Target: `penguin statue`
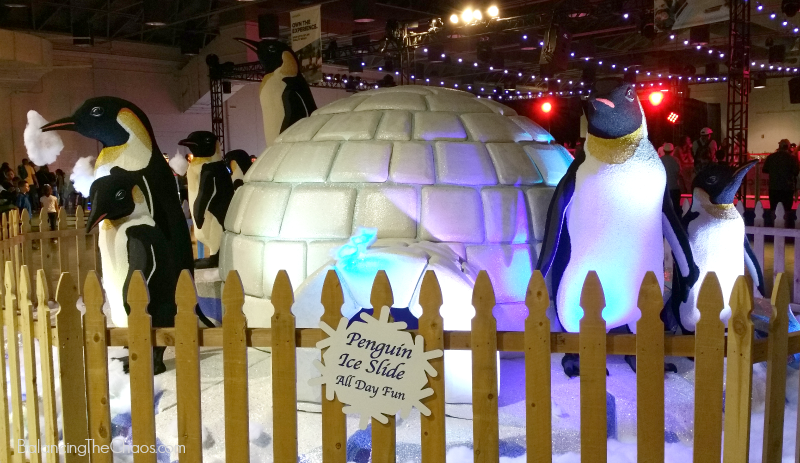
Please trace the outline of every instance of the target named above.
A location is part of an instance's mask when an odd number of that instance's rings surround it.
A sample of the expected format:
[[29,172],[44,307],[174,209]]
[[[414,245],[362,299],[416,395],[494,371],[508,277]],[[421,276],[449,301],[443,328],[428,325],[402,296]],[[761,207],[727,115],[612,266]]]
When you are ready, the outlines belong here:
[[[646,121],[633,84],[617,79],[599,80],[584,107],[588,122],[588,131],[584,155],[578,155],[556,188],[549,207],[543,245],[537,267],[545,275],[552,272],[552,281],[559,320],[567,332],[578,332],[583,312],[579,302],[584,281],[589,271],[596,271],[603,286],[606,304],[603,315],[609,329],[627,326],[635,333],[635,322],[639,316],[637,301],[640,288],[646,272],[653,271],[663,287],[664,236],[676,252],[676,260],[687,289],[697,280],[699,272],[694,262],[686,233],[681,226],[666,188],[666,173],[655,150],[647,137]],[[567,354],[562,361],[565,373],[571,377],[579,374],[578,354]],[[628,362],[635,368],[632,357]]]
[[256,41],[240,38],[236,38],[241,42],[256,53],[265,73],[259,89],[267,149],[271,146],[278,135],[298,120],[309,116],[316,108],[313,96],[307,82],[300,72],[299,60],[293,50],[286,44],[277,40],[266,40]]
[[205,131],[197,131],[191,133],[186,139],[179,141],[180,145],[188,147],[193,155],[187,171],[188,196],[190,209],[195,228],[195,238],[209,249],[210,256],[196,262],[195,268],[213,268],[218,267],[220,246],[224,230],[223,225],[228,208],[234,192],[231,176],[222,158],[217,137],[213,133]]
[[[172,260],[179,269],[188,269],[193,272],[193,254],[190,233],[181,206],[172,171],[158,147],[148,117],[137,107],[128,101],[113,97],[96,97],[85,101],[71,116],[51,122],[42,127],[42,131],[59,130],[69,130],[99,141],[104,146],[95,163],[95,180],[107,176],[115,167],[133,174],[157,228],[162,232],[169,245],[167,249]],[[113,251],[100,246],[101,255]],[[170,293],[174,294],[174,287]]]
[[245,151],[239,149],[230,151],[224,155],[225,164],[229,171],[233,185],[234,191],[244,184],[244,176],[252,164],[252,160],[249,154]]
[[[102,250],[103,286],[110,308],[110,317],[116,327],[126,327],[130,308],[125,299],[131,277],[139,269],[145,276],[150,296],[148,308],[153,327],[172,327],[177,309],[175,301],[175,291],[181,270],[171,257],[170,244],[153,219],[145,194],[140,187],[134,174],[116,167],[111,169],[110,174],[95,180],[91,186],[90,199],[92,207],[87,219],[87,233],[100,223],[99,244]],[[167,371],[163,361],[164,347],[154,347],[154,374]],[[197,311],[202,323],[207,326],[213,325],[200,311],[198,306]]]
[[[701,281],[709,271],[715,272],[719,281],[725,305],[720,315],[721,320],[726,324],[731,315],[729,300],[736,279],[746,269],[756,283],[760,293],[764,295],[765,291],[762,271],[746,237],[744,220],[735,208],[733,202],[735,194],[746,174],[758,161],[754,160],[740,167],[712,164],[700,171],[693,181],[693,194],[691,208],[684,216],[682,221],[688,233],[695,260],[699,268]],[[684,333],[693,333],[700,314],[696,306],[699,286],[688,289],[688,299],[682,301],[672,300],[673,309],[679,305],[679,309],[675,317]],[[673,292],[680,294],[684,291],[681,280],[677,280],[673,285]]]

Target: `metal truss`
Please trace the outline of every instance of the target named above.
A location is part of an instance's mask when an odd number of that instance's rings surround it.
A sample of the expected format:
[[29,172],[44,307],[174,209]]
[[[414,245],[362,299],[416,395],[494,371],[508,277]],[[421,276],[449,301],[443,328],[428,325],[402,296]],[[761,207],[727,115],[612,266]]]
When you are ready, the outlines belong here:
[[[729,141],[727,157],[731,160],[740,163],[746,160],[748,141],[748,109],[750,86],[750,2],[746,0],[731,0],[730,5],[728,82],[726,135]],[[740,192],[743,196],[746,192],[746,185],[744,181]]]

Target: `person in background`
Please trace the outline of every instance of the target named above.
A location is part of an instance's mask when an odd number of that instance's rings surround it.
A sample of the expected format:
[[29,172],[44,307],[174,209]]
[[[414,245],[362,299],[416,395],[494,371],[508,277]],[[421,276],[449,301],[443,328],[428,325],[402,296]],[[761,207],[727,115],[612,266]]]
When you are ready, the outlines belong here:
[[29,218],[33,217],[33,213],[32,208],[28,194],[30,190],[29,184],[24,179],[19,179],[17,182],[17,186],[19,193],[16,198],[16,206],[21,210],[28,210]]
[[63,207],[66,198],[65,191],[65,186],[66,180],[64,171],[58,168],[55,173],[55,189],[57,196],[59,200],[59,206]]
[[0,186],[6,190],[15,190],[16,186],[14,174],[13,170],[9,167],[0,167]]
[[20,175],[20,177],[28,182],[30,189],[29,194],[29,198],[34,211],[37,212],[40,206],[38,193],[39,185],[36,176],[35,166],[29,159],[23,159],[23,164],[25,168],[25,176]]
[[692,193],[692,189],[691,187],[694,175],[694,159],[692,155],[692,143],[691,139],[688,135],[683,137],[683,145],[679,147],[676,147],[674,154],[678,161],[681,167],[681,187],[682,193]]
[[[46,184],[43,188],[43,195],[40,200],[42,208],[47,212],[51,232],[52,231],[56,230],[58,218],[58,200],[52,193],[52,185]],[[40,223],[40,231],[42,226]]]
[[800,165],[796,156],[789,152],[790,142],[784,139],[779,142],[778,150],[767,157],[762,168],[762,172],[768,174],[769,178],[769,194],[770,208],[773,214],[779,203],[784,204],[784,211],[788,214],[792,210],[793,196],[795,185],[795,179],[800,171]]
[[678,217],[681,217],[682,211],[680,203],[681,197],[681,193],[679,181],[681,174],[681,168],[677,159],[673,156],[674,148],[673,143],[664,143],[662,146],[664,154],[660,159],[665,168],[667,181],[667,187],[669,191],[669,194]]
[[695,172],[698,172],[714,161],[714,157],[717,151],[717,145],[715,141],[711,139],[712,130],[706,127],[701,130],[699,138],[692,144],[692,153],[694,161]]

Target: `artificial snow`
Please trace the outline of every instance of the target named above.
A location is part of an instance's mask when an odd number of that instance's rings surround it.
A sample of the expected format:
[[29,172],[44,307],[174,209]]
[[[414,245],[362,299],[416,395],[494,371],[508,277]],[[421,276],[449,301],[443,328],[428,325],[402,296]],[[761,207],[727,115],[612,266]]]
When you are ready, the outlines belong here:
[[91,186],[94,180],[94,176],[93,157],[88,156],[79,158],[74,166],[70,175],[70,179],[73,183],[75,190],[82,194],[83,196],[88,197],[90,192]]
[[54,163],[64,147],[63,141],[57,131],[42,132],[41,127],[48,123],[36,110],[30,110],[27,114],[27,124],[24,131],[23,137],[28,156],[31,161],[38,166],[42,166]]
[[181,154],[179,149],[174,156],[169,160],[169,165],[174,172],[178,175],[181,176],[185,175],[188,169],[188,162],[185,157],[185,156]]

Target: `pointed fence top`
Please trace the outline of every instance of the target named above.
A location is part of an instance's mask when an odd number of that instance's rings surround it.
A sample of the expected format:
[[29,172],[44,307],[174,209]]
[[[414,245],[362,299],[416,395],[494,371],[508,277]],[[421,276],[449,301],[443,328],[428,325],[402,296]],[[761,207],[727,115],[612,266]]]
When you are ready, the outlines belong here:
[[16,287],[15,280],[14,276],[15,272],[12,262],[6,260],[4,270],[4,282],[5,294],[9,295],[16,296]]
[[426,311],[426,309],[435,309],[437,312],[443,303],[441,288],[435,273],[433,270],[426,270],[421,284],[419,301],[423,309],[423,315]]
[[596,271],[589,271],[584,282],[581,294],[580,305],[584,310],[584,318],[602,318],[602,310],[606,305],[602,285]]
[[149,305],[150,299],[145,278],[142,271],[136,269],[131,276],[128,284],[127,301],[130,308],[130,317],[136,314],[147,313],[147,306]]
[[222,299],[226,312],[232,309],[241,312],[241,308],[244,303],[244,289],[239,275],[237,271],[231,270],[228,274],[224,284]]
[[534,311],[544,312],[548,309],[550,304],[548,291],[542,273],[538,270],[533,272],[529,282],[526,293],[525,303],[529,311],[529,316],[534,313]]
[[391,285],[388,276],[384,270],[379,270],[377,273],[373,283],[370,301],[374,311],[372,316],[378,319],[384,306],[391,308],[393,304],[393,295]]
[[773,307],[773,313],[771,318],[775,319],[788,317],[788,309],[790,300],[789,285],[789,279],[787,274],[782,272],[777,274],[773,287],[771,298],[771,304]]
[[20,305],[24,302],[30,301],[31,289],[30,277],[28,271],[27,264],[20,267],[18,291],[20,301]]
[[663,305],[663,298],[660,285],[653,271],[647,271],[644,277],[640,289],[637,304],[641,311],[643,318],[649,314],[659,315]]
[[476,310],[475,318],[481,318],[487,315],[490,317],[492,316],[492,311],[496,304],[496,299],[492,284],[487,272],[485,270],[481,270],[477,276],[473,291],[472,303]]
[[175,297],[178,313],[190,312],[190,313],[194,314],[197,303],[197,298],[195,286],[190,272],[187,268],[181,271],[177,285]]
[[341,316],[341,307],[344,303],[344,299],[340,281],[335,270],[331,269],[327,273],[324,282],[321,295],[321,301],[326,313],[330,311],[338,311]]
[[84,302],[88,311],[93,308],[95,308],[102,312],[103,300],[103,294],[100,282],[96,272],[93,270],[87,274],[84,286]]
[[701,286],[697,301],[697,307],[701,315],[701,319],[716,316],[719,320],[719,314],[724,306],[724,302],[722,293],[718,278],[714,272],[709,271],[706,275]]
[[280,314],[286,314],[291,317],[292,316],[291,309],[294,302],[294,293],[288,273],[284,270],[280,270],[277,274],[273,286],[271,301],[275,310],[273,317]]
[[36,275],[36,290],[37,298],[39,305],[47,306],[47,301],[49,301],[49,291],[47,283],[45,271],[42,269],[38,269]]

